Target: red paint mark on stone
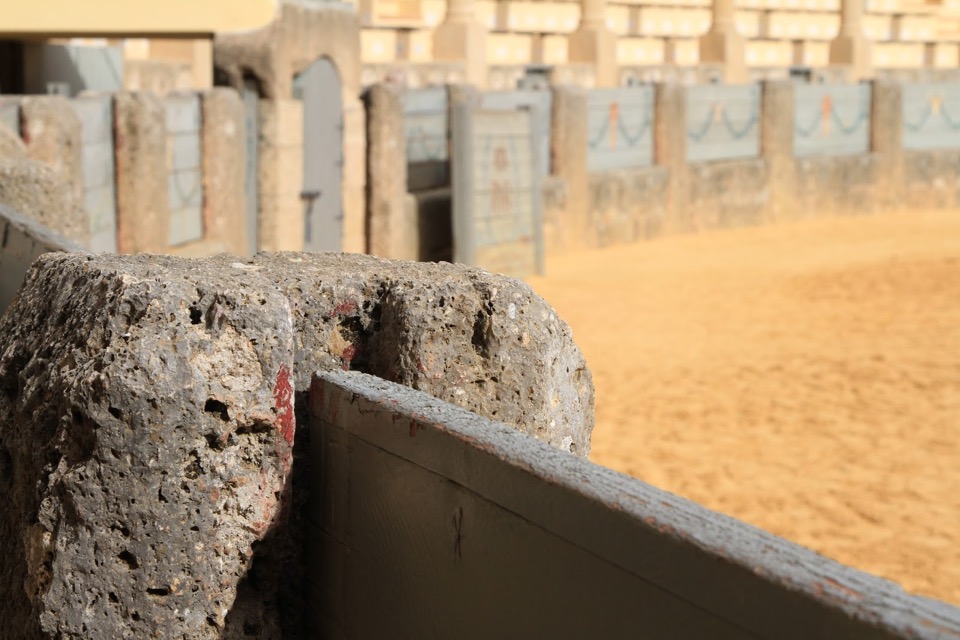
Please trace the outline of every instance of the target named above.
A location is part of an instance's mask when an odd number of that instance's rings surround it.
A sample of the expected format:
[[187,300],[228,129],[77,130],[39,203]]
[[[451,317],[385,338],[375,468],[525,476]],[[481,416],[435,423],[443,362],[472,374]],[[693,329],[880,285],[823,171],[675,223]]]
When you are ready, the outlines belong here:
[[292,445],[295,431],[295,418],[293,402],[294,396],[290,378],[292,371],[285,365],[281,365],[274,390],[275,405],[278,415],[278,427],[282,436],[287,443]]
[[422,373],[426,373],[426,370],[421,360],[418,356],[417,361],[417,367],[418,371]]
[[352,359],[355,357],[357,350],[354,345],[348,345],[343,351],[341,356],[342,362],[342,369],[349,372]]
[[416,437],[416,432],[423,429],[423,426],[414,421],[410,421],[409,436],[412,438]]
[[348,301],[338,304],[334,309],[334,315],[348,315],[353,313],[357,311],[357,306],[356,302],[352,301]]

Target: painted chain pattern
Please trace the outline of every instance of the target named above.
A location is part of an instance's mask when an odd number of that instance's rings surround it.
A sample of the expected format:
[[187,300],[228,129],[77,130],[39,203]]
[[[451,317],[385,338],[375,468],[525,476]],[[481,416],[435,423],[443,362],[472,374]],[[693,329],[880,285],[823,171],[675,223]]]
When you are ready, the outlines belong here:
[[741,126],[737,126],[729,117],[726,105],[718,102],[713,104],[703,122],[693,130],[687,129],[687,135],[690,140],[696,143],[701,142],[718,121],[722,123],[728,135],[735,140],[742,140],[752,133],[759,121],[759,116],[756,104],[752,105],[751,113],[747,119]]

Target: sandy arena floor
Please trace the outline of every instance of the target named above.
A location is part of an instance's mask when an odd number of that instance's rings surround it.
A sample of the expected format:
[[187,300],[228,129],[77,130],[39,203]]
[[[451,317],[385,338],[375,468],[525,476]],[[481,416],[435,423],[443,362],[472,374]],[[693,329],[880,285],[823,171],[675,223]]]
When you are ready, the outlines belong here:
[[571,325],[595,378],[598,396],[592,460],[741,519],[858,568],[897,581],[909,590],[960,604],[960,212],[933,212],[839,219],[818,219],[796,224],[672,238],[564,256],[547,263],[548,276],[531,282]]

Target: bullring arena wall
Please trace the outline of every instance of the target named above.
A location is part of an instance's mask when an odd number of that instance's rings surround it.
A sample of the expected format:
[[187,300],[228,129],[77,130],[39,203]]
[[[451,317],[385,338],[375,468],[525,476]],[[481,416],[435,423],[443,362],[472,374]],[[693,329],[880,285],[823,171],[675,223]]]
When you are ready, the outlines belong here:
[[[410,90],[393,84],[377,84],[344,104],[340,248],[394,258],[436,261],[492,252],[464,252],[456,243],[458,201],[475,229],[484,216],[527,221],[497,232],[537,245],[531,256],[635,241],[664,235],[788,220],[819,214],[858,214],[897,209],[957,207],[960,203],[960,95],[957,83],[911,83],[878,80],[853,85],[774,81],[745,85],[659,83],[603,90],[558,86],[527,90],[483,91],[461,84]],[[201,257],[222,251],[248,256],[258,250],[302,250],[305,246],[304,121],[311,116],[300,101],[221,88],[163,96],[130,92],[76,96],[0,97],[0,131],[8,148],[0,173],[6,176],[3,198],[18,211],[91,251],[149,251]],[[521,111],[533,114],[523,151],[476,129],[477,113]],[[494,263],[477,258],[473,264],[516,275],[531,272],[527,256]],[[466,130],[475,132],[470,155],[457,150]],[[456,184],[456,175],[469,177],[469,187]],[[360,89],[344,80],[344,95]],[[525,204],[519,194],[535,184]],[[452,116],[463,105],[467,119]],[[452,171],[454,157],[463,171]]]
[[[960,202],[960,115],[960,97],[952,83],[905,83],[879,80],[852,85],[773,81],[750,85],[685,85],[666,83],[602,90],[558,87],[545,91],[480,92],[464,86],[407,90],[385,84],[368,88],[368,212],[371,249],[400,257],[451,259],[453,242],[450,226],[457,197],[450,170],[440,170],[456,156],[453,110],[464,102],[484,111],[506,102],[534,104],[551,116],[545,133],[532,132],[535,147],[543,134],[546,160],[541,182],[542,223],[546,254],[634,241],[660,235],[791,220],[817,214],[846,215],[915,208],[957,207]],[[412,228],[420,231],[406,238],[395,230]],[[408,175],[396,173],[404,165]]]

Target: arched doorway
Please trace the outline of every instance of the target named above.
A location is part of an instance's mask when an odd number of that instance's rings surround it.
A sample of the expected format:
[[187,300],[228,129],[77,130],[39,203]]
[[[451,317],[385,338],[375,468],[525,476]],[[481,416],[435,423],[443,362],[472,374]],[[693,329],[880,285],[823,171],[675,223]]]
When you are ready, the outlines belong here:
[[339,75],[333,63],[328,58],[319,58],[294,79],[294,98],[303,101],[304,121],[304,176],[301,196],[305,213],[304,245],[305,251],[337,251],[341,250],[343,220],[342,183],[343,153],[343,109]]

